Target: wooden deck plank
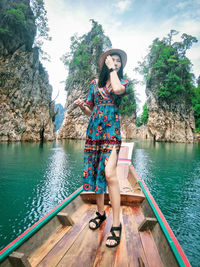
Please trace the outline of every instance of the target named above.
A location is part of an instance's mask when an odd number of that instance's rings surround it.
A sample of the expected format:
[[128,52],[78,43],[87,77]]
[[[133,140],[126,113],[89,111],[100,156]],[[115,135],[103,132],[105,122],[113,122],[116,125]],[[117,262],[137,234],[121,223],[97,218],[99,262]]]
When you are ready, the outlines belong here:
[[40,248],[33,254],[29,260],[30,263],[32,267],[33,267],[37,266],[48,253],[58,242],[69,230],[72,227],[68,226],[63,226],[57,230]]
[[150,231],[151,230],[147,230],[139,233],[142,241],[142,243],[149,266],[159,267],[163,267],[164,266],[159,255],[159,253],[156,246],[152,235]]
[[[105,228],[106,221],[104,221],[100,228],[94,231],[90,229],[89,230],[88,223],[76,240],[69,250],[67,252],[60,262],[58,263],[57,267],[61,267],[70,266],[68,267],[76,266],[80,266],[80,258],[81,260],[81,266],[90,267],[92,267],[95,260],[96,255],[99,248],[101,247],[105,234],[104,228]],[[106,205],[105,210],[107,215],[109,212],[110,207]]]
[[[60,228],[36,251],[32,254],[29,260],[29,261],[33,267],[38,265],[53,248],[62,238],[71,228],[70,226],[64,226]],[[72,217],[75,222],[77,222],[82,214],[88,209],[88,205],[85,204],[83,205],[73,213]]]
[[106,247],[106,240],[108,235],[109,235],[113,220],[112,217],[112,210],[110,207],[109,212],[109,214],[107,214],[107,218],[106,223],[104,229],[103,235],[102,244],[98,249],[97,251],[95,260],[93,264],[93,267],[108,266],[114,266],[117,250],[118,248],[119,250],[119,246],[114,248],[110,248]]
[[123,219],[123,214],[121,214],[121,216],[120,220],[122,225],[122,229],[121,240],[120,245],[118,247],[115,260],[114,267],[129,267],[129,260],[127,252],[126,241],[124,224]]
[[84,213],[76,214],[76,216],[72,216],[73,220],[76,220],[76,224],[69,230],[67,234],[63,236],[63,237],[53,248],[40,263],[38,266],[48,266],[46,267],[56,266],[57,264],[62,258],[68,250],[72,245],[78,236],[84,228],[88,222],[94,212],[96,208],[94,206],[88,205],[87,208]]
[[[138,258],[141,257],[145,265],[145,267],[149,266],[145,255],[140,236],[138,232],[138,226],[136,222],[131,208],[126,206],[122,206],[123,212],[123,217],[125,234],[126,240],[127,252],[129,260],[129,266],[139,266],[139,263]],[[143,217],[143,214],[139,211],[141,210],[137,209],[138,214],[136,215]]]
[[132,213],[132,214],[134,217],[135,225],[136,223],[137,227],[139,227],[145,218],[144,213],[143,215],[142,209],[140,205],[136,206],[129,207]]

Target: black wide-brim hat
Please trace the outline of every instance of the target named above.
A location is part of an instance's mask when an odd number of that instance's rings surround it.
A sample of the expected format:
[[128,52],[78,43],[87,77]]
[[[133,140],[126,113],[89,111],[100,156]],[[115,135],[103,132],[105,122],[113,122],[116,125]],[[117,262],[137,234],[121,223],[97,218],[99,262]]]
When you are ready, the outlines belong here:
[[120,49],[110,49],[108,50],[101,55],[99,59],[99,68],[102,69],[103,64],[107,56],[111,54],[116,53],[120,54],[122,62],[123,68],[124,68],[127,62],[127,56],[126,52]]

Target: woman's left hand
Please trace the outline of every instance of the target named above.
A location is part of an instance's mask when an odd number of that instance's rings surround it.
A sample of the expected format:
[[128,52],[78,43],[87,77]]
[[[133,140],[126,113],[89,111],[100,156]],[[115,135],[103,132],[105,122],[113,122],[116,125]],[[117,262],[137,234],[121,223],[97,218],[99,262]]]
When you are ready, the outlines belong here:
[[110,55],[108,55],[105,61],[105,63],[108,68],[108,69],[113,68],[114,70],[115,66],[112,58]]

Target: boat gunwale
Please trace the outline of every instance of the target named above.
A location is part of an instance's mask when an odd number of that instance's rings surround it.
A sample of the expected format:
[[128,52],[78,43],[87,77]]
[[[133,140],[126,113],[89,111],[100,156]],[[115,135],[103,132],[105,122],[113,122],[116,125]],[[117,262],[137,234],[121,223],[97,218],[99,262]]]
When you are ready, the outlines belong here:
[[184,252],[174,234],[166,220],[164,216],[153,197],[148,189],[148,188],[145,183],[138,175],[133,165],[131,163],[131,167],[136,176],[138,180],[139,185],[140,185],[145,196],[157,219],[160,226],[168,242],[179,265],[182,266],[191,267],[191,266]]
[[29,238],[39,230],[56,215],[71,202],[82,192],[83,192],[83,186],[82,186],[77,189],[70,195],[53,209],[50,211],[24,232],[10,243],[0,251],[0,262],[1,262],[14,251],[19,247]]

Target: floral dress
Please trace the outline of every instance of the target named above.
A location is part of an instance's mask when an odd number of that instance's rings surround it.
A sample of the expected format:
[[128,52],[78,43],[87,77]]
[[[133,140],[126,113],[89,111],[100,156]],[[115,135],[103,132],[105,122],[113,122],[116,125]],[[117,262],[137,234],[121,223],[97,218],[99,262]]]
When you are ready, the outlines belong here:
[[111,86],[107,87],[99,88],[95,79],[91,83],[89,93],[87,99],[85,102],[86,105],[93,109],[89,122],[86,134],[86,138],[84,152],[84,159],[83,182],[83,187],[85,191],[93,191],[97,193],[105,193],[107,184],[105,176],[105,164],[106,160],[108,160],[114,146],[115,146],[117,154],[117,160],[121,144],[120,124],[119,119],[119,106],[122,100],[122,98],[127,92],[127,88],[129,84],[129,80],[122,79],[121,84],[125,86],[126,90],[124,93],[120,95],[114,94],[113,90]]

